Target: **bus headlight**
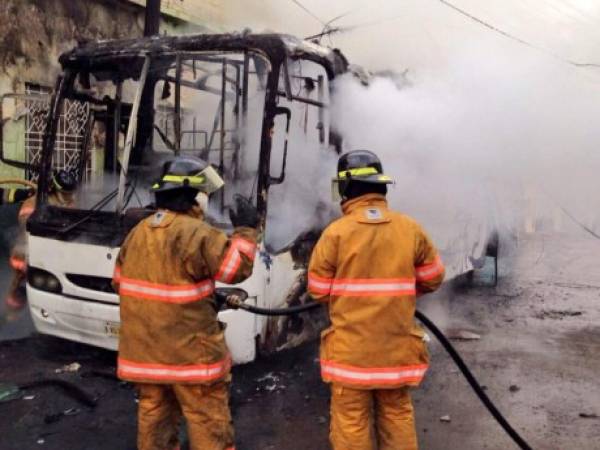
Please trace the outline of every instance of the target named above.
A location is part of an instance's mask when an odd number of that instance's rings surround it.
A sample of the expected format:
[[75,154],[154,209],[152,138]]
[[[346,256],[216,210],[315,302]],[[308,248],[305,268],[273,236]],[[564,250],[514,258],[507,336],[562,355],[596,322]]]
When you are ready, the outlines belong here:
[[33,288],[44,291],[56,293],[62,293],[62,286],[59,280],[56,276],[49,272],[45,270],[33,267],[28,267],[27,272],[27,276],[28,282]]

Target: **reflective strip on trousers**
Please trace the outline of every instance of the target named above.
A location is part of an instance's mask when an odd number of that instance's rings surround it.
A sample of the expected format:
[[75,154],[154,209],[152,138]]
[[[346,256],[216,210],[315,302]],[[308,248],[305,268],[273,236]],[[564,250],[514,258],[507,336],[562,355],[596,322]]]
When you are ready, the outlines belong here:
[[122,296],[128,296],[138,298],[179,304],[192,302],[200,300],[209,296],[214,292],[214,282],[211,280],[205,280],[196,284],[182,285],[171,285],[154,283],[142,280],[137,280],[118,276],[119,286],[119,294]]
[[435,260],[432,263],[419,266],[415,268],[416,276],[417,281],[428,281],[435,278],[440,275],[444,274],[444,266],[439,256],[436,256]]
[[233,280],[241,264],[241,254],[243,254],[252,260],[254,260],[256,248],[255,244],[249,241],[239,238],[234,238],[232,241],[215,278],[218,281],[229,283]]
[[325,381],[334,381],[360,385],[371,384],[387,384],[418,383],[422,380],[428,368],[428,365],[418,365],[394,367],[382,368],[365,368],[347,365],[325,360],[321,360],[321,370],[322,376]]
[[223,360],[212,364],[180,365],[173,365],[142,363],[134,362],[119,358],[118,361],[118,376],[122,378],[131,379],[147,379],[161,381],[210,381],[220,379],[229,369],[231,363],[229,357]]

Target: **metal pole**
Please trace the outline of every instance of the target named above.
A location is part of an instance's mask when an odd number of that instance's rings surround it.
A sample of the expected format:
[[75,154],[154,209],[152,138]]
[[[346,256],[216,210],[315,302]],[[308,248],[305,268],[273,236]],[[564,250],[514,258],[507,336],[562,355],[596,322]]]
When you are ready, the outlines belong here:
[[[228,59],[224,59],[222,65],[222,72],[221,95],[221,119],[220,142],[220,158],[219,165],[220,173],[221,177],[225,177],[224,171],[225,171],[224,163],[225,139],[225,130],[226,93],[227,60]],[[221,209],[221,213],[225,212],[224,211],[225,190],[223,187],[220,191]]]
[[[325,140],[325,126],[324,107],[318,107],[318,122],[319,142],[324,144]],[[318,100],[320,103],[324,103],[324,79],[323,75],[318,75],[317,79],[318,91]]]
[[[245,52],[244,57],[243,73],[243,77],[242,84],[243,82],[242,93],[242,107],[244,122],[246,119],[246,115],[248,107],[248,100],[249,78],[249,68],[250,60],[249,56],[247,52]],[[245,121],[242,125],[245,126]]]
[[177,54],[176,59],[176,74],[175,97],[175,106],[174,104],[175,111],[174,120],[175,142],[175,155],[179,156],[180,152],[181,142],[181,101],[180,97],[181,93],[181,73],[182,67],[180,54]]
[[122,81],[118,80],[116,87],[115,102],[113,122],[113,158],[112,169],[114,175],[117,171],[118,155],[121,120],[122,89]]
[[128,170],[129,160],[133,143],[133,139],[137,128],[138,114],[141,102],[142,92],[144,89],[150,65],[150,56],[146,55],[139,80],[139,85],[135,97],[132,108],[126,136],[125,146],[121,163],[121,168],[119,182],[119,187],[117,199],[117,213],[120,214],[124,206],[124,195],[126,179],[128,174]]
[[192,146],[195,151],[196,149],[196,138],[195,136],[197,127],[196,124],[197,119],[195,115],[193,116],[192,131]]
[[144,36],[151,36],[159,34],[161,1],[162,0],[146,0],[145,20],[144,27]]

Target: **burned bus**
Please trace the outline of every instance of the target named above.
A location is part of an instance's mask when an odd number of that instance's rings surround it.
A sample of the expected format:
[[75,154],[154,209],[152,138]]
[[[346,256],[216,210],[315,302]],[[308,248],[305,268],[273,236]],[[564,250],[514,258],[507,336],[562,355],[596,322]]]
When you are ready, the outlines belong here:
[[[351,69],[342,52],[285,34],[235,34],[168,36],[89,42],[59,57],[63,70],[52,93],[32,90],[23,95],[9,94],[2,99],[3,113],[7,112],[6,102],[20,103],[27,119],[28,138],[38,151],[28,152],[19,161],[3,141],[1,160],[24,171],[26,176],[38,184],[36,207],[27,224],[28,242],[27,297],[35,328],[41,333],[116,350],[119,332],[119,298],[112,286],[112,274],[121,243],[132,228],[155,211],[149,191],[165,161],[177,155],[195,155],[209,162],[225,181],[225,186],[209,199],[207,220],[226,232],[232,228],[226,212],[238,194],[255,204],[261,217],[261,234],[252,277],[237,286],[248,294],[247,302],[266,308],[290,306],[309,301],[306,291],[306,269],[312,248],[324,226],[339,214],[337,205],[328,200],[329,181],[341,148],[341,139],[331,129],[329,113],[333,80]],[[267,318],[224,307],[218,317],[227,324],[226,337],[235,363],[252,361],[258,351],[271,351],[291,346],[317,334],[324,318],[316,311],[310,317]],[[74,207],[60,207],[48,201],[52,175],[56,169],[75,171],[78,182]],[[473,254],[483,255],[486,241],[478,239],[461,258],[461,272],[474,264]],[[9,109],[19,117],[18,105]],[[4,124],[17,123],[2,117]]]
[[[209,199],[209,220],[224,232],[232,227],[225,213],[236,195],[242,195],[256,206],[261,216],[261,239],[252,277],[238,286],[248,293],[247,301],[266,307],[305,301],[305,266],[319,229],[330,219],[331,212],[319,202],[305,201],[302,217],[294,217],[293,185],[307,183],[306,173],[318,171],[310,162],[336,154],[336,147],[331,144],[327,111],[331,80],[348,69],[347,61],[340,52],[289,36],[276,34],[225,34],[215,35],[159,36],[138,39],[105,41],[86,43],[59,57],[63,70],[52,93],[29,93],[20,99],[31,107],[45,102],[46,110],[37,118],[44,123],[39,154],[24,161],[15,161],[3,148],[2,161],[25,169],[38,185],[36,208],[28,223],[28,271],[27,296],[34,325],[39,332],[111,349],[117,349],[119,326],[119,299],[111,284],[115,260],[124,237],[135,225],[154,211],[148,188],[158,178],[161,164],[174,155],[194,155],[208,161],[225,181],[225,187]],[[226,308],[219,313],[219,319],[228,324],[226,336],[235,362],[252,361],[259,346],[273,351],[304,332],[302,321],[270,320]],[[79,182],[75,207],[65,208],[48,203],[51,175],[58,167],[75,171]],[[80,137],[65,148],[65,129],[74,123],[81,128]]]

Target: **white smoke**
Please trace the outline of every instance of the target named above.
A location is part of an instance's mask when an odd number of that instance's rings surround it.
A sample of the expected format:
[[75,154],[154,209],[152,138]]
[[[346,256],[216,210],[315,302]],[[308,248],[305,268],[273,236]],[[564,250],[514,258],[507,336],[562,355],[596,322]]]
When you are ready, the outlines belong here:
[[[567,61],[591,59],[590,29],[566,14],[551,15],[546,5],[523,8],[511,1],[491,11],[478,2],[462,1],[461,6],[503,26],[536,44],[536,50],[492,31],[437,3],[376,1],[375,6],[354,11],[357,1],[319,3],[307,0],[302,3],[325,20],[353,11],[334,25],[368,24],[322,40],[337,46],[354,62],[375,70],[408,71],[409,83],[399,89],[391,79],[377,78],[366,88],[348,75],[337,80],[331,111],[333,125],[343,134],[347,150],[363,147],[377,152],[387,170],[398,182],[388,195],[394,207],[421,220],[439,246],[454,254],[468,255],[484,234],[495,227],[519,233],[526,228],[549,228],[559,231],[573,230],[560,207],[564,207],[588,227],[598,228],[598,201],[594,193],[599,191],[600,154],[596,149],[600,131],[595,123],[600,114],[600,70],[576,67]],[[305,36],[318,32],[322,25],[292,4],[270,3],[269,12],[251,24],[245,14],[245,24],[258,30],[269,28]],[[287,214],[290,224],[305,213],[300,200],[294,214]],[[560,37],[548,32],[553,24],[561,24]],[[289,193],[303,199],[306,191],[302,188]],[[596,9],[586,11],[592,21]]]
[[412,76],[410,85],[399,89],[388,79],[377,79],[367,88],[348,76],[338,81],[332,114],[336,126],[346,138],[350,148],[369,148],[379,153],[388,170],[399,182],[391,197],[395,205],[428,221],[437,220],[450,226],[460,214],[495,219],[517,228],[530,214],[539,222],[554,220],[556,206],[550,206],[551,200],[571,209],[576,216],[586,212],[584,219],[597,219],[589,214],[599,203],[587,193],[598,191],[600,162],[596,147],[600,133],[591,120],[600,113],[600,105],[597,87],[568,66],[559,64],[547,56],[524,51],[496,52],[493,59],[488,58],[484,42],[475,46],[467,46],[440,70],[420,72]]

